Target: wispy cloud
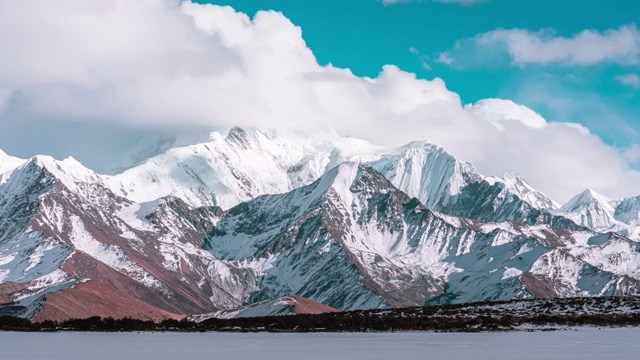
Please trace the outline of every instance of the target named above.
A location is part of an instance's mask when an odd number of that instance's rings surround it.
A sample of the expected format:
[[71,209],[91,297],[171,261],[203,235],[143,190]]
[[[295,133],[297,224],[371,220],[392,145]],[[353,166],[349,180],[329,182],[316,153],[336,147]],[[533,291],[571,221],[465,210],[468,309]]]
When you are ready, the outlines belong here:
[[426,55],[421,55],[421,53],[418,49],[414,47],[410,47],[409,50],[410,53],[418,58],[420,62],[423,69],[428,70],[432,70],[432,68],[430,64],[429,65],[430,57]]
[[638,64],[640,60],[640,33],[635,23],[600,32],[596,30],[584,30],[569,37],[558,36],[554,30],[548,29],[535,32],[524,29],[499,29],[477,35],[471,38],[458,41],[452,50],[443,53],[444,58],[453,60],[452,65],[462,67],[494,62],[498,59],[507,58],[514,66],[523,66],[533,64],[542,64],[579,65],[584,66],[607,62],[628,65]]
[[635,89],[639,89],[640,87],[640,77],[638,74],[634,73],[629,73],[631,74],[620,75],[615,78],[618,82],[624,85],[631,87]]

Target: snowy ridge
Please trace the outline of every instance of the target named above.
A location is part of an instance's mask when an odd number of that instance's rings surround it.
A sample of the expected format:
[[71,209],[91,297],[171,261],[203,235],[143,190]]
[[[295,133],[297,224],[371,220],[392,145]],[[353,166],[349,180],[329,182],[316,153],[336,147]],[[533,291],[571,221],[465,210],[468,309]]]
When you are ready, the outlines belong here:
[[20,317],[54,316],[45,294],[65,305],[65,298],[85,297],[95,289],[112,288],[119,297],[111,298],[107,290],[98,302],[120,301],[129,305],[141,300],[157,317],[201,314],[231,314],[235,311],[262,308],[252,304],[269,304],[268,309],[285,309],[285,302],[272,301],[296,295],[308,300],[343,310],[542,297],[597,296],[636,294],[640,289],[640,197],[613,201],[588,190],[561,207],[515,174],[485,178],[468,163],[461,162],[436,145],[418,141],[395,149],[379,148],[359,139],[343,138],[331,131],[317,133],[236,128],[212,133],[205,143],[170,149],[116,175],[97,174],[70,157],[60,161],[44,155],[22,160],[0,153],[0,216],[0,314],[5,306]]
[[372,167],[384,174],[394,185],[408,194],[419,199],[429,208],[438,208],[448,204],[452,197],[460,193],[461,189],[470,183],[479,181],[483,179],[470,164],[460,162],[439,147],[428,143],[415,142],[382,155],[381,159],[370,163]]
[[584,224],[590,228],[604,228],[612,226],[615,222],[613,215],[615,211],[615,205],[612,201],[590,189],[587,189],[570,200],[557,211],[557,212],[573,219],[580,224]]
[[[25,160],[16,157],[10,156],[5,153],[0,149],[0,177],[5,173],[16,168],[25,162]],[[0,183],[2,183],[2,180],[0,180]]]
[[502,181],[510,191],[518,195],[523,200],[527,202],[537,209],[555,209],[560,207],[560,205],[540,192],[536,190],[524,179],[514,172],[509,172],[503,175]]
[[[0,290],[1,303],[14,303],[10,314],[28,317],[38,316],[40,312],[55,316],[57,312],[48,310],[44,295],[53,292],[72,296],[84,290],[74,288],[74,284],[90,280],[108,284],[117,292],[145,301],[154,309],[158,307],[172,313],[190,314],[241,305],[255,286],[254,269],[247,267],[232,281],[221,281],[213,266],[218,261],[208,252],[202,250],[203,239],[222,214],[221,210],[213,208],[190,209],[181,199],[165,199],[140,206],[118,197],[98,183],[89,183],[101,177],[69,160],[59,162],[46,157],[36,157],[17,168],[0,188],[0,215],[4,221],[0,225],[0,273],[3,283],[12,285]],[[130,207],[135,207],[139,216],[134,226],[114,214],[127,214]],[[110,293],[106,292],[100,301],[109,301]],[[237,271],[238,265],[228,264],[231,271]]]
[[636,241],[640,241],[640,202],[639,198],[629,198],[621,200],[611,200],[600,194],[590,189],[589,189],[577,195],[560,208],[553,212],[556,214],[568,218],[578,224],[589,228],[599,232],[615,232]]
[[186,147],[172,149],[120,174],[108,179],[108,186],[117,193],[136,202],[145,202],[169,195],[182,198],[192,206],[215,205],[228,208],[260,195],[286,192],[315,180],[328,169],[347,159],[375,153],[377,148],[361,140],[342,138],[333,133],[327,133],[317,139],[300,132],[287,133],[285,137],[273,131],[234,128],[226,132],[213,132],[208,142]]
[[[280,296],[284,291],[296,293],[342,310],[369,308],[373,306],[418,306],[428,303],[446,303],[535,297],[590,296],[634,293],[640,265],[634,243],[623,238],[604,236],[590,231],[570,232],[545,225],[528,226],[520,223],[482,223],[429,211],[418,201],[407,196],[371,167],[346,162],[333,169],[312,184],[282,195],[264,196],[230,209],[228,217],[221,222],[206,246],[214,255],[230,261],[251,261],[257,257],[274,257],[273,266],[265,272],[261,281],[263,287],[254,300]],[[329,291],[318,293],[316,287],[308,284],[323,284]],[[564,257],[548,261],[558,251]],[[364,278],[363,287],[353,277]],[[337,261],[342,257],[350,261]]]
[[[483,178],[470,164],[458,161],[439,147],[425,142],[418,142],[394,149],[376,147],[362,140],[342,137],[331,131],[307,133],[299,131],[244,129],[235,128],[230,130],[211,133],[207,142],[185,147],[173,148],[115,176],[100,175],[93,173],[71,158],[60,161],[41,156],[33,158],[49,167],[52,172],[61,171],[60,178],[70,186],[75,182],[100,184],[120,196],[139,203],[149,202],[168,196],[181,198],[192,206],[216,205],[226,209],[260,195],[282,193],[313,182],[328,170],[345,161],[367,162],[381,172],[403,191],[420,199],[429,208],[441,211],[450,208],[466,187],[482,182]],[[531,188],[523,180],[513,183],[506,179],[498,181],[505,184],[502,199],[517,196],[535,208],[554,206],[553,202]],[[483,203],[495,199],[482,199]],[[496,180],[487,179],[494,184]]]

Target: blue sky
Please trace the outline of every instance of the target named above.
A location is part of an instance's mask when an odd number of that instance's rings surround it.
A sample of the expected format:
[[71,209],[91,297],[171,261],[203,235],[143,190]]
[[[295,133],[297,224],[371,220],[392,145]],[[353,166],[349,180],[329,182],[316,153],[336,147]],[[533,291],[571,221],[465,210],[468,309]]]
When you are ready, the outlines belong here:
[[576,122],[584,125],[602,137],[605,142],[618,147],[624,147],[640,142],[640,100],[638,86],[623,85],[616,77],[638,73],[638,65],[604,61],[586,65],[558,64],[559,63],[514,65],[507,61],[473,64],[474,53],[466,54],[465,67],[452,67],[435,61],[439,53],[450,50],[457,41],[498,29],[524,29],[534,32],[544,29],[553,30],[556,37],[571,37],[589,28],[601,32],[640,22],[640,2],[631,0],[612,1],[604,0],[563,1],[551,0],[497,0],[469,5],[465,5],[427,1],[400,3],[385,5],[377,0],[334,0],[312,1],[286,0],[216,0],[209,2],[233,7],[250,15],[259,10],[272,9],[282,12],[303,30],[303,36],[321,64],[331,63],[337,66],[351,69],[356,75],[376,77],[384,64],[394,64],[423,78],[441,77],[450,89],[458,93],[465,103],[492,97],[509,98],[532,108],[551,121]]

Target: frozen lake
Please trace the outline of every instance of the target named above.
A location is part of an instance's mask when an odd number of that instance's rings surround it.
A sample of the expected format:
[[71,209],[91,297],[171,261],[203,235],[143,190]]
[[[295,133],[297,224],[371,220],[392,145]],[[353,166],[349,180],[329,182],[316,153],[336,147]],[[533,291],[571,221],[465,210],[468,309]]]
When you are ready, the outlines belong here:
[[93,360],[160,359],[180,360],[197,359],[341,359],[492,359],[635,359],[640,351],[640,329],[581,329],[550,332],[484,333],[477,334],[397,333],[375,334],[256,334],[202,333],[192,334],[146,333],[0,333],[0,359],[89,359]]

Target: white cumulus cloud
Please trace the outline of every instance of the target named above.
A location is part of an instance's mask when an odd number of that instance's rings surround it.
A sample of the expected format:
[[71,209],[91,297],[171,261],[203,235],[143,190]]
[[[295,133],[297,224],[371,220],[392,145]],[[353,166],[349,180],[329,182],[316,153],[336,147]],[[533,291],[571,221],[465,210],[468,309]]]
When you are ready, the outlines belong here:
[[[0,59],[0,128],[0,147],[10,153],[12,149],[47,151],[65,145],[68,152],[93,166],[116,148],[120,149],[128,129],[137,134],[168,128],[178,131],[234,126],[293,127],[332,126],[345,135],[361,137],[382,145],[399,145],[412,140],[428,140],[443,146],[454,155],[473,163],[485,174],[491,175],[515,169],[536,186],[561,202],[588,186],[615,198],[640,193],[640,173],[630,168],[629,155],[607,145],[586,129],[575,124],[547,122],[531,110],[506,100],[488,100],[465,106],[457,94],[447,89],[443,79],[423,80],[392,65],[385,66],[376,78],[358,77],[348,69],[319,65],[303,39],[301,30],[281,13],[269,11],[259,12],[252,18],[231,8],[170,0],[49,0],[0,1],[0,45],[4,52]],[[110,134],[117,141],[111,151],[103,139]],[[81,139],[84,146],[68,146],[74,139]]]

